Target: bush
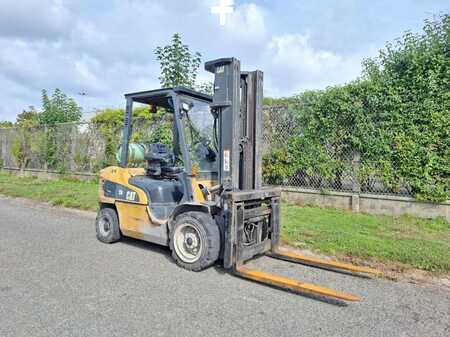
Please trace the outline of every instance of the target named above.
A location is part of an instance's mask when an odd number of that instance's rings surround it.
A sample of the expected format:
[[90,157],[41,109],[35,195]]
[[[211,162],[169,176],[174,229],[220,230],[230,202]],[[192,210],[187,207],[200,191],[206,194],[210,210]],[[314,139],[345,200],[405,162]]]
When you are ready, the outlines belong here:
[[398,192],[402,186],[418,199],[434,201],[448,200],[450,196],[450,96],[449,92],[450,54],[450,20],[448,15],[443,15],[438,20],[426,22],[423,34],[406,33],[403,37],[382,50],[377,58],[365,60],[363,77],[344,86],[331,87],[321,91],[309,91],[282,102],[295,116],[299,131],[292,135],[284,148],[276,148],[264,158],[264,175],[272,180],[281,181],[292,175],[299,175],[310,178],[318,177],[327,180],[329,185],[339,189],[342,184],[342,175],[347,171],[352,171],[363,191],[374,177],[382,182],[391,192]]

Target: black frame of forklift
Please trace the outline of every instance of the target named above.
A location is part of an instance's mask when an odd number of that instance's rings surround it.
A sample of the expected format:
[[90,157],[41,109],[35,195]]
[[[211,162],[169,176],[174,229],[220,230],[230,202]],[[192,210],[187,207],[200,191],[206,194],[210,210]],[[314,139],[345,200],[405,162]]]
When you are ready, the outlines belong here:
[[182,180],[186,194],[183,198],[183,202],[192,202],[194,198],[192,188],[191,179],[193,172],[191,159],[190,159],[188,147],[186,142],[180,114],[180,96],[186,96],[209,103],[212,103],[212,97],[208,95],[192,90],[182,86],[178,86],[173,88],[165,88],[153,90],[137,92],[125,94],[126,101],[126,105],[123,131],[121,147],[120,167],[127,168],[128,161],[129,143],[132,131],[133,102],[150,105],[165,106],[162,104],[156,104],[158,101],[163,102],[167,100],[167,106],[171,108],[174,115],[174,134],[176,134],[174,141],[178,145],[173,147],[179,147],[184,166],[184,170],[182,173]]
[[161,102],[166,99],[171,99],[171,103],[167,103],[173,108],[174,118],[178,141],[180,145],[181,153],[187,175],[192,175],[192,166],[189,155],[180,116],[179,115],[179,96],[182,95],[188,96],[196,99],[210,103],[212,102],[212,97],[208,95],[194,91],[182,86],[171,88],[166,88],[125,94],[126,102],[126,106],[122,139],[121,148],[121,154],[120,167],[126,167],[128,162],[129,141],[132,131],[132,122],[133,104],[134,102],[151,105],[155,105],[155,102],[158,98]]

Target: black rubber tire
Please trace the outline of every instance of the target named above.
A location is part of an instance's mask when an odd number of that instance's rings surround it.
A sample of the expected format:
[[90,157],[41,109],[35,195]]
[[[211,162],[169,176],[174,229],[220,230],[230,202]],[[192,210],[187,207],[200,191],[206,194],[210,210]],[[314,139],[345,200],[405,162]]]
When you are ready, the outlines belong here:
[[[119,222],[117,213],[115,209],[106,207],[99,210],[96,220],[96,235],[98,240],[104,243],[113,243],[119,241],[121,237]],[[100,219],[105,218],[109,223],[109,229],[106,234],[100,230]]]
[[[217,261],[219,257],[221,241],[219,229],[215,221],[209,214],[195,211],[191,211],[180,214],[176,217],[175,222],[170,231],[169,238],[170,236],[170,248],[172,252],[172,256],[178,265],[190,271],[201,271],[211,266]],[[199,259],[192,263],[188,263],[184,261],[178,256],[174,247],[174,235],[177,227],[187,223],[188,223],[196,228],[201,236],[203,241],[203,245],[201,255]]]

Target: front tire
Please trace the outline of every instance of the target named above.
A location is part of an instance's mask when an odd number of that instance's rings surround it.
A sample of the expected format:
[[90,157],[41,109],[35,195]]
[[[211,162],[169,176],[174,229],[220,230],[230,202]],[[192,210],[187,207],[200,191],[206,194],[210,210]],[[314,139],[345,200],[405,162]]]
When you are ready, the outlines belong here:
[[205,213],[192,211],[184,213],[176,217],[175,222],[170,231],[170,246],[172,253],[174,259],[178,265],[188,270],[195,271],[201,271],[213,265],[218,260],[220,249],[220,234],[219,229],[215,221],[210,215]]
[[99,210],[96,220],[96,235],[98,240],[104,243],[113,243],[119,241],[121,238],[118,216],[116,211],[112,208],[103,208]]

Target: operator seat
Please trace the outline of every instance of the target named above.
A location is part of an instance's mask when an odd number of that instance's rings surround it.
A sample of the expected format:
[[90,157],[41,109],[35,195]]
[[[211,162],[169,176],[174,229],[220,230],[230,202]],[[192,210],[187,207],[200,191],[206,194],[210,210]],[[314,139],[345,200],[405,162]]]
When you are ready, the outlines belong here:
[[175,166],[175,162],[173,152],[169,151],[166,145],[161,143],[154,143],[156,144],[151,144],[144,157],[148,165],[146,170],[146,174],[151,177],[158,179],[159,178],[172,178],[183,171],[183,168]]
[[177,206],[184,196],[184,185],[181,178],[183,168],[174,166],[174,158],[173,153],[169,152],[166,145],[160,143],[156,143],[150,145],[144,157],[147,162],[146,174],[135,176],[129,179],[130,184],[143,190],[146,194],[149,202],[149,206],[155,216],[160,220],[167,219],[170,215],[173,209]]

